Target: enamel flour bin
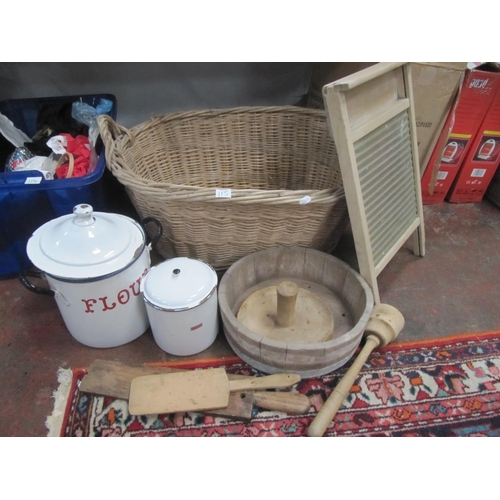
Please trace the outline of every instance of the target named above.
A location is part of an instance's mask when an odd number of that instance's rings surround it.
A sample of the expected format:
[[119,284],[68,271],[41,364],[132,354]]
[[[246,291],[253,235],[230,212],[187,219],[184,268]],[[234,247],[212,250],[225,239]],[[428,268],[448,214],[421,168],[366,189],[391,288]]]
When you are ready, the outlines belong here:
[[141,282],[140,288],[145,304],[154,339],[159,347],[166,352],[173,355],[186,356],[196,354],[208,348],[215,341],[219,327],[218,320],[217,275],[212,267],[198,260],[181,257],[167,260],[156,266],[152,267]]
[[150,250],[162,235],[160,223],[152,218],[144,219],[141,223],[156,222],[157,234],[151,243],[147,244],[145,229],[138,223],[124,215],[96,212],[87,204],[81,204],[74,207],[73,213],[47,222],[35,231],[27,244],[27,254],[32,262],[43,274],[50,288],[34,286],[28,279],[24,270],[20,277],[21,281],[29,290],[54,297],[64,321],[71,335],[79,342],[90,347],[105,348],[120,346],[141,336],[149,327],[146,309],[140,293],[140,281],[150,268]]

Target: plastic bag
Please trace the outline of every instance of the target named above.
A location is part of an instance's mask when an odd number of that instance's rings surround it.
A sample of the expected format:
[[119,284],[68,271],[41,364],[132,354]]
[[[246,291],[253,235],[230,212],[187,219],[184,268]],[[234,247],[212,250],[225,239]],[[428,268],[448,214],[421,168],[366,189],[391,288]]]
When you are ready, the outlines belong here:
[[72,104],[72,118],[88,126],[89,128],[89,139],[92,146],[95,146],[98,134],[99,134],[97,121],[97,117],[102,114],[106,114],[110,112],[113,105],[112,101],[101,98],[99,103],[95,108],[83,102],[77,101]]

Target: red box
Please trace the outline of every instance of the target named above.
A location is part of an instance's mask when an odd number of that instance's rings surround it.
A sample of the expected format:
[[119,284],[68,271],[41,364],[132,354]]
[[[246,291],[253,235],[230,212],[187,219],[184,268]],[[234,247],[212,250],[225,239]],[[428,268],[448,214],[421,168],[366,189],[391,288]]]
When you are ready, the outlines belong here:
[[500,163],[500,89],[486,115],[463,163],[451,189],[447,196],[447,201],[454,203],[481,202],[486,191],[493,178]]
[[[466,69],[464,81],[458,100],[456,108],[451,110],[421,180],[422,198],[423,204],[432,204],[444,202],[447,195],[481,125],[500,87],[500,74],[498,66],[485,65],[478,68]],[[429,191],[434,165],[439,161],[439,166],[436,183],[432,195]],[[449,136],[445,146],[442,146],[449,131]]]

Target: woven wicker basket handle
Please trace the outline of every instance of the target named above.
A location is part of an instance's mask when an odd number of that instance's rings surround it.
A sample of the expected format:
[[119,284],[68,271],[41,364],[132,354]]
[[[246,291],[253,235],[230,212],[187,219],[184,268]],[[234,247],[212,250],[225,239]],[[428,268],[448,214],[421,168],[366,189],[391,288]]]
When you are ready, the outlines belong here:
[[98,124],[100,132],[103,142],[106,147],[111,144],[117,139],[121,136],[125,134],[132,138],[131,132],[126,128],[122,126],[117,123],[108,115],[98,115]]
[[118,174],[124,169],[129,170],[119,150],[115,146],[116,142],[126,134],[133,145],[134,141],[134,137],[130,130],[118,124],[108,115],[100,115],[97,119],[100,133],[104,146],[104,150],[107,166],[113,173]]
[[57,169],[61,166],[67,161],[69,162],[69,167],[67,173],[66,178],[71,178],[73,174],[74,168],[74,157],[72,153],[66,152],[62,154],[58,160],[55,168]]

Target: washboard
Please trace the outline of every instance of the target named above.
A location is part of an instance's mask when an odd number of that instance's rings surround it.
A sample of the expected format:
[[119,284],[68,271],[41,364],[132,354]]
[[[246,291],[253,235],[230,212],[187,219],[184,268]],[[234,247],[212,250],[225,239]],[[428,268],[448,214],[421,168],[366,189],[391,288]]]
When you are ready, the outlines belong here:
[[323,94],[331,132],[337,148],[360,273],[371,287],[374,294],[375,303],[380,303],[377,277],[407,240],[413,235],[413,253],[418,256],[425,256],[425,240],[417,142],[410,70],[410,63],[380,63],[324,86]]

